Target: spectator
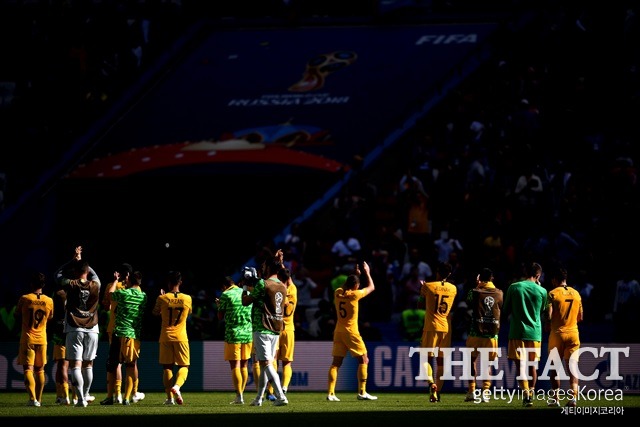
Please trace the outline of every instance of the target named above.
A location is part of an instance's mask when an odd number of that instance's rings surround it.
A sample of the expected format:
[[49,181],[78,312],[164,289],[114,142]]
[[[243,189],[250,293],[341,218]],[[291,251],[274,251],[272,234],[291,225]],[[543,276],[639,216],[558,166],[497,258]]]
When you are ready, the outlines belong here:
[[314,319],[310,322],[308,331],[310,336],[320,340],[330,340],[332,339],[336,321],[335,313],[330,302],[325,299],[320,299],[318,302],[318,309],[314,315]]
[[416,247],[412,247],[409,251],[408,260],[403,263],[400,276],[400,281],[403,282],[410,277],[412,268],[416,267],[417,271],[418,279],[424,281],[429,280],[433,275],[431,267],[425,259],[423,259],[423,253]]
[[617,342],[637,342],[637,325],[640,318],[640,284],[631,271],[626,271],[616,283],[615,294],[613,306],[614,340]]
[[318,284],[309,276],[309,271],[305,266],[301,266],[294,275],[292,279],[298,291],[298,299],[296,311],[296,316],[297,320],[304,323],[308,323],[311,320],[308,314],[308,310],[315,310],[315,306],[314,301],[316,300],[313,296],[314,290],[318,288]]
[[582,320],[582,322],[597,322],[603,317],[603,313],[598,313],[598,307],[600,304],[598,303],[594,285],[587,270],[583,268],[576,271],[575,277],[572,281],[576,290],[580,293],[583,309],[589,314],[587,318]]
[[402,194],[413,189],[414,189],[421,193],[426,194],[424,186],[421,180],[413,174],[412,167],[407,167],[404,173],[400,179],[398,185],[398,192]]
[[331,251],[334,257],[334,264],[338,267],[347,266],[347,268],[352,268],[358,261],[360,259],[362,247],[358,238],[352,235],[347,232],[343,232],[339,238],[334,242]]
[[544,188],[542,179],[539,175],[535,173],[535,168],[531,165],[525,167],[522,173],[518,178],[514,191],[516,199],[516,204],[518,208],[517,217],[518,222],[522,224],[529,224],[535,222],[541,209],[541,202],[543,195]]
[[457,239],[450,235],[448,230],[443,230],[440,234],[440,238],[434,241],[434,244],[437,255],[437,262],[448,262],[450,253],[455,251],[461,254],[463,247],[461,242]]
[[217,317],[214,305],[207,292],[204,288],[198,291],[196,298],[193,300],[193,311],[188,325],[190,326],[188,332],[191,340],[208,340],[216,338],[217,322]]
[[420,297],[420,293],[422,284],[424,280],[421,280],[419,276],[419,267],[416,265],[412,265],[409,276],[405,280],[403,284],[402,291],[403,308],[408,309],[416,306]]
[[[306,242],[302,234],[302,226],[300,222],[294,222],[291,226],[289,231],[286,235],[283,243],[285,252],[288,256],[285,258],[290,260],[291,263],[301,264],[304,260],[306,246]],[[288,267],[293,271],[295,271],[292,265]]]
[[402,195],[402,209],[401,213],[404,217],[404,225],[405,239],[410,247],[421,246],[428,246],[431,238],[431,229],[430,222],[429,197],[427,193],[420,190],[417,186],[413,185],[408,188]]
[[331,278],[330,283],[330,287],[327,288],[325,292],[325,299],[332,303],[333,301],[335,290],[343,286],[347,279],[349,270],[348,265],[344,265],[340,267],[335,276]]
[[419,342],[422,334],[424,324],[425,310],[416,307],[404,309],[401,313],[401,331],[402,339],[405,341]]

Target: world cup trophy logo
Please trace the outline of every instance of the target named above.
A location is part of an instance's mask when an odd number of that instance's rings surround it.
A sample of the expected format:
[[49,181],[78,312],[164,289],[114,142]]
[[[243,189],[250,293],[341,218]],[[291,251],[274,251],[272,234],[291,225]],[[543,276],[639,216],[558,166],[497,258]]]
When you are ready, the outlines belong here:
[[281,314],[282,312],[282,308],[283,294],[279,292],[278,291],[275,295],[275,310],[277,314]]
[[494,297],[488,296],[483,299],[483,304],[485,313],[485,317],[493,317],[493,307],[495,303]]
[[352,51],[336,51],[326,54],[322,54],[310,59],[307,63],[305,71],[301,80],[289,87],[288,91],[295,92],[307,92],[322,88],[328,75],[352,64],[357,58],[357,54]]

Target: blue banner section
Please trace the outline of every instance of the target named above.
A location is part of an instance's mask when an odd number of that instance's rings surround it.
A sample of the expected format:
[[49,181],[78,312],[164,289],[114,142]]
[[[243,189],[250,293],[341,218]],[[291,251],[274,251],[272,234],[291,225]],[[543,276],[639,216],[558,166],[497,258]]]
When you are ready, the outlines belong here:
[[[231,151],[244,153],[244,157],[230,157],[227,162],[261,163],[256,151],[275,144],[284,147],[292,165],[309,167],[299,156],[300,152],[328,159],[327,171],[349,163],[355,155],[367,155],[433,95],[437,88],[460,77],[469,57],[480,54],[497,24],[475,24],[274,29],[213,31],[190,55],[107,132],[91,154],[92,159],[74,173],[84,177],[109,177],[115,166],[120,176],[162,168],[164,173],[178,172],[175,167],[184,165],[186,151],[207,153],[197,163],[217,162],[212,170],[226,170],[217,161]],[[141,158],[131,158],[130,149],[148,149]],[[171,145],[185,142],[194,144],[188,147]],[[110,163],[106,159],[110,157],[119,161]]]

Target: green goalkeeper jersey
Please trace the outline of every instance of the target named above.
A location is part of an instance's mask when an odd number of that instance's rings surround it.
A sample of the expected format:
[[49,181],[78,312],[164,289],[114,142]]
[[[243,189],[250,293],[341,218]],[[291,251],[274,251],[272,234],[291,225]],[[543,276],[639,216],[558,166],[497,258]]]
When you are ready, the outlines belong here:
[[233,284],[220,295],[218,309],[224,313],[225,328],[224,341],[228,343],[248,343],[252,342],[252,318],[251,320],[252,305],[246,306],[242,306],[242,289]]
[[138,288],[127,288],[114,291],[111,296],[112,300],[117,302],[117,306],[114,330],[114,335],[118,337],[126,337],[139,340],[141,336],[144,312],[147,302],[147,295]]

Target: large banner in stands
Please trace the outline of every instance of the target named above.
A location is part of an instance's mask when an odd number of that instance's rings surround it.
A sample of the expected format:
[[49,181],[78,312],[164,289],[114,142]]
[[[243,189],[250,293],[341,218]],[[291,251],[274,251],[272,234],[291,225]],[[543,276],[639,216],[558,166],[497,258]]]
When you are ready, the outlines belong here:
[[[583,343],[578,373],[588,379],[579,382],[586,390],[621,390],[625,393],[640,393],[640,344]],[[415,379],[420,375],[420,355],[410,343],[368,343],[370,361],[367,388],[369,392],[427,392],[427,381]],[[191,366],[188,379],[183,387],[184,391],[233,391],[229,363],[223,360],[223,343],[219,341],[191,342]],[[331,355],[332,343],[324,341],[297,341],[290,391],[326,391],[328,370],[332,359]],[[0,343],[0,390],[9,391],[25,390],[22,367],[17,364],[18,343]],[[158,363],[158,343],[145,341],[142,346],[142,356],[139,363],[141,391],[159,391],[163,389],[161,367]],[[517,388],[515,367],[506,359],[507,349],[502,347],[495,375],[503,372],[502,378],[492,381],[495,387],[510,390]],[[348,355],[339,371],[337,392],[357,392],[356,372],[357,362]],[[444,392],[464,392],[468,383],[460,378],[463,368],[458,364],[462,359],[462,348],[454,347],[452,351],[453,368],[451,372],[455,379],[445,382]],[[94,367],[94,380],[92,392],[106,392],[106,374],[105,365],[108,347],[106,343],[101,343]],[[549,380],[545,379],[554,362],[546,357],[546,348],[543,342],[542,357],[538,370],[539,376],[538,389],[549,389]],[[51,360],[46,367],[46,392],[56,391],[53,380],[55,372],[54,364]],[[251,371],[247,392],[252,394],[256,388]],[[563,381],[564,388],[568,381]]]
[[226,171],[231,173],[239,164],[281,167],[285,165],[336,172],[352,161],[354,155],[366,155],[383,143],[383,139],[399,129],[447,84],[458,81],[478,63],[472,59],[482,57],[488,41],[498,27],[496,23],[469,24],[311,28],[212,31],[197,48],[140,99],[118,120],[92,149],[91,160],[71,173],[71,177],[113,178],[140,174],[182,174],[187,166],[199,165],[198,173]]

